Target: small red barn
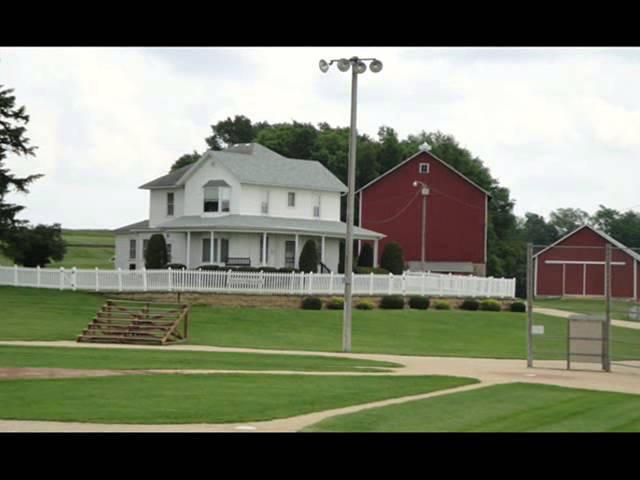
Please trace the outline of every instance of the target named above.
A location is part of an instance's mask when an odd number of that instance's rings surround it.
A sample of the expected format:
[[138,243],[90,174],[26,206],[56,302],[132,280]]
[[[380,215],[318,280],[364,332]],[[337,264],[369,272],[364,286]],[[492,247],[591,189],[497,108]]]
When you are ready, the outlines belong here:
[[432,153],[423,149],[358,190],[359,198],[359,225],[386,235],[375,252],[374,261],[377,266],[384,246],[390,242],[399,242],[410,270],[421,270],[423,202],[423,184],[427,186],[425,225],[425,271],[486,275],[487,243],[487,221],[489,193]]
[[612,248],[612,293],[612,297],[621,298],[638,298],[638,265],[640,255],[606,234],[597,230],[585,224],[534,255],[535,282],[534,296],[603,296],[605,292],[605,245],[610,244]]

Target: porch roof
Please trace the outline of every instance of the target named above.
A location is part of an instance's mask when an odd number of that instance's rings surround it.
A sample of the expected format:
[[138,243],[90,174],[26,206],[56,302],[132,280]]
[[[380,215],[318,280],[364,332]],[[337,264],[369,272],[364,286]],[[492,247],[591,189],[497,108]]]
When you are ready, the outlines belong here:
[[[166,230],[177,231],[181,230],[188,231],[201,231],[212,230],[246,232],[260,232],[321,235],[342,238],[346,236],[346,223],[335,221],[303,219],[279,217],[229,214],[222,216],[211,217],[193,216],[184,216],[161,223],[154,228],[149,228],[148,221],[140,222],[115,230],[116,233],[121,233],[137,231],[162,231]],[[361,239],[374,240],[382,238],[386,235],[380,233],[354,226],[354,239]]]

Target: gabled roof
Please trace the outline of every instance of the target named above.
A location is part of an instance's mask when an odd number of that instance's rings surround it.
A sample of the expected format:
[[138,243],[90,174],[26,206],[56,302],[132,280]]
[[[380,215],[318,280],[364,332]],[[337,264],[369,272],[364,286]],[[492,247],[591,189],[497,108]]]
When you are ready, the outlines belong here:
[[138,222],[121,227],[113,230],[114,233],[121,233],[130,231],[134,230],[147,229],[149,226],[149,222],[148,220],[145,220]]
[[367,188],[381,179],[404,165],[423,153],[427,154],[434,159],[438,161],[463,179],[471,184],[482,192],[489,197],[491,197],[490,193],[478,185],[463,174],[447,163],[429,151],[421,150],[420,151],[385,172],[356,191],[358,193]]
[[635,252],[631,249],[612,237],[605,233],[589,225],[585,224],[577,228],[571,232],[565,235],[550,245],[546,247],[542,250],[533,255],[533,259],[540,255],[544,252],[557,245],[581,230],[586,228],[592,231],[598,235],[636,260],[640,261],[640,254]]
[[150,182],[139,187],[145,189],[178,187],[184,185],[187,179],[205,163],[211,160],[220,164],[226,169],[241,183],[247,184],[264,185],[338,192],[347,192],[347,187],[339,179],[318,161],[287,158],[257,143],[234,145],[222,151],[209,150],[196,162]]

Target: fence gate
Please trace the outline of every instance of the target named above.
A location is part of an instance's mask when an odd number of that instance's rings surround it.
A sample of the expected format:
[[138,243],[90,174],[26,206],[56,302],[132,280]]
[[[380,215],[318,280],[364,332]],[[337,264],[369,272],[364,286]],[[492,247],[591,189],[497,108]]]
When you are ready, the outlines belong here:
[[640,276],[639,251],[606,243],[602,245],[540,246],[527,245],[527,367],[534,367],[534,361],[545,361],[545,365],[571,369],[601,369],[605,371],[620,367],[640,369],[640,306],[638,299]]

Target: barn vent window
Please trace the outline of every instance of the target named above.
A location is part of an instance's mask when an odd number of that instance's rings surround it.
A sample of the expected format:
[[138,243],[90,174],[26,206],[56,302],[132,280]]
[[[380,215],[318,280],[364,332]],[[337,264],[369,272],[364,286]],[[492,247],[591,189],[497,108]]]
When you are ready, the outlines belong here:
[[429,163],[420,163],[419,166],[419,173],[422,174],[428,174],[429,172]]

